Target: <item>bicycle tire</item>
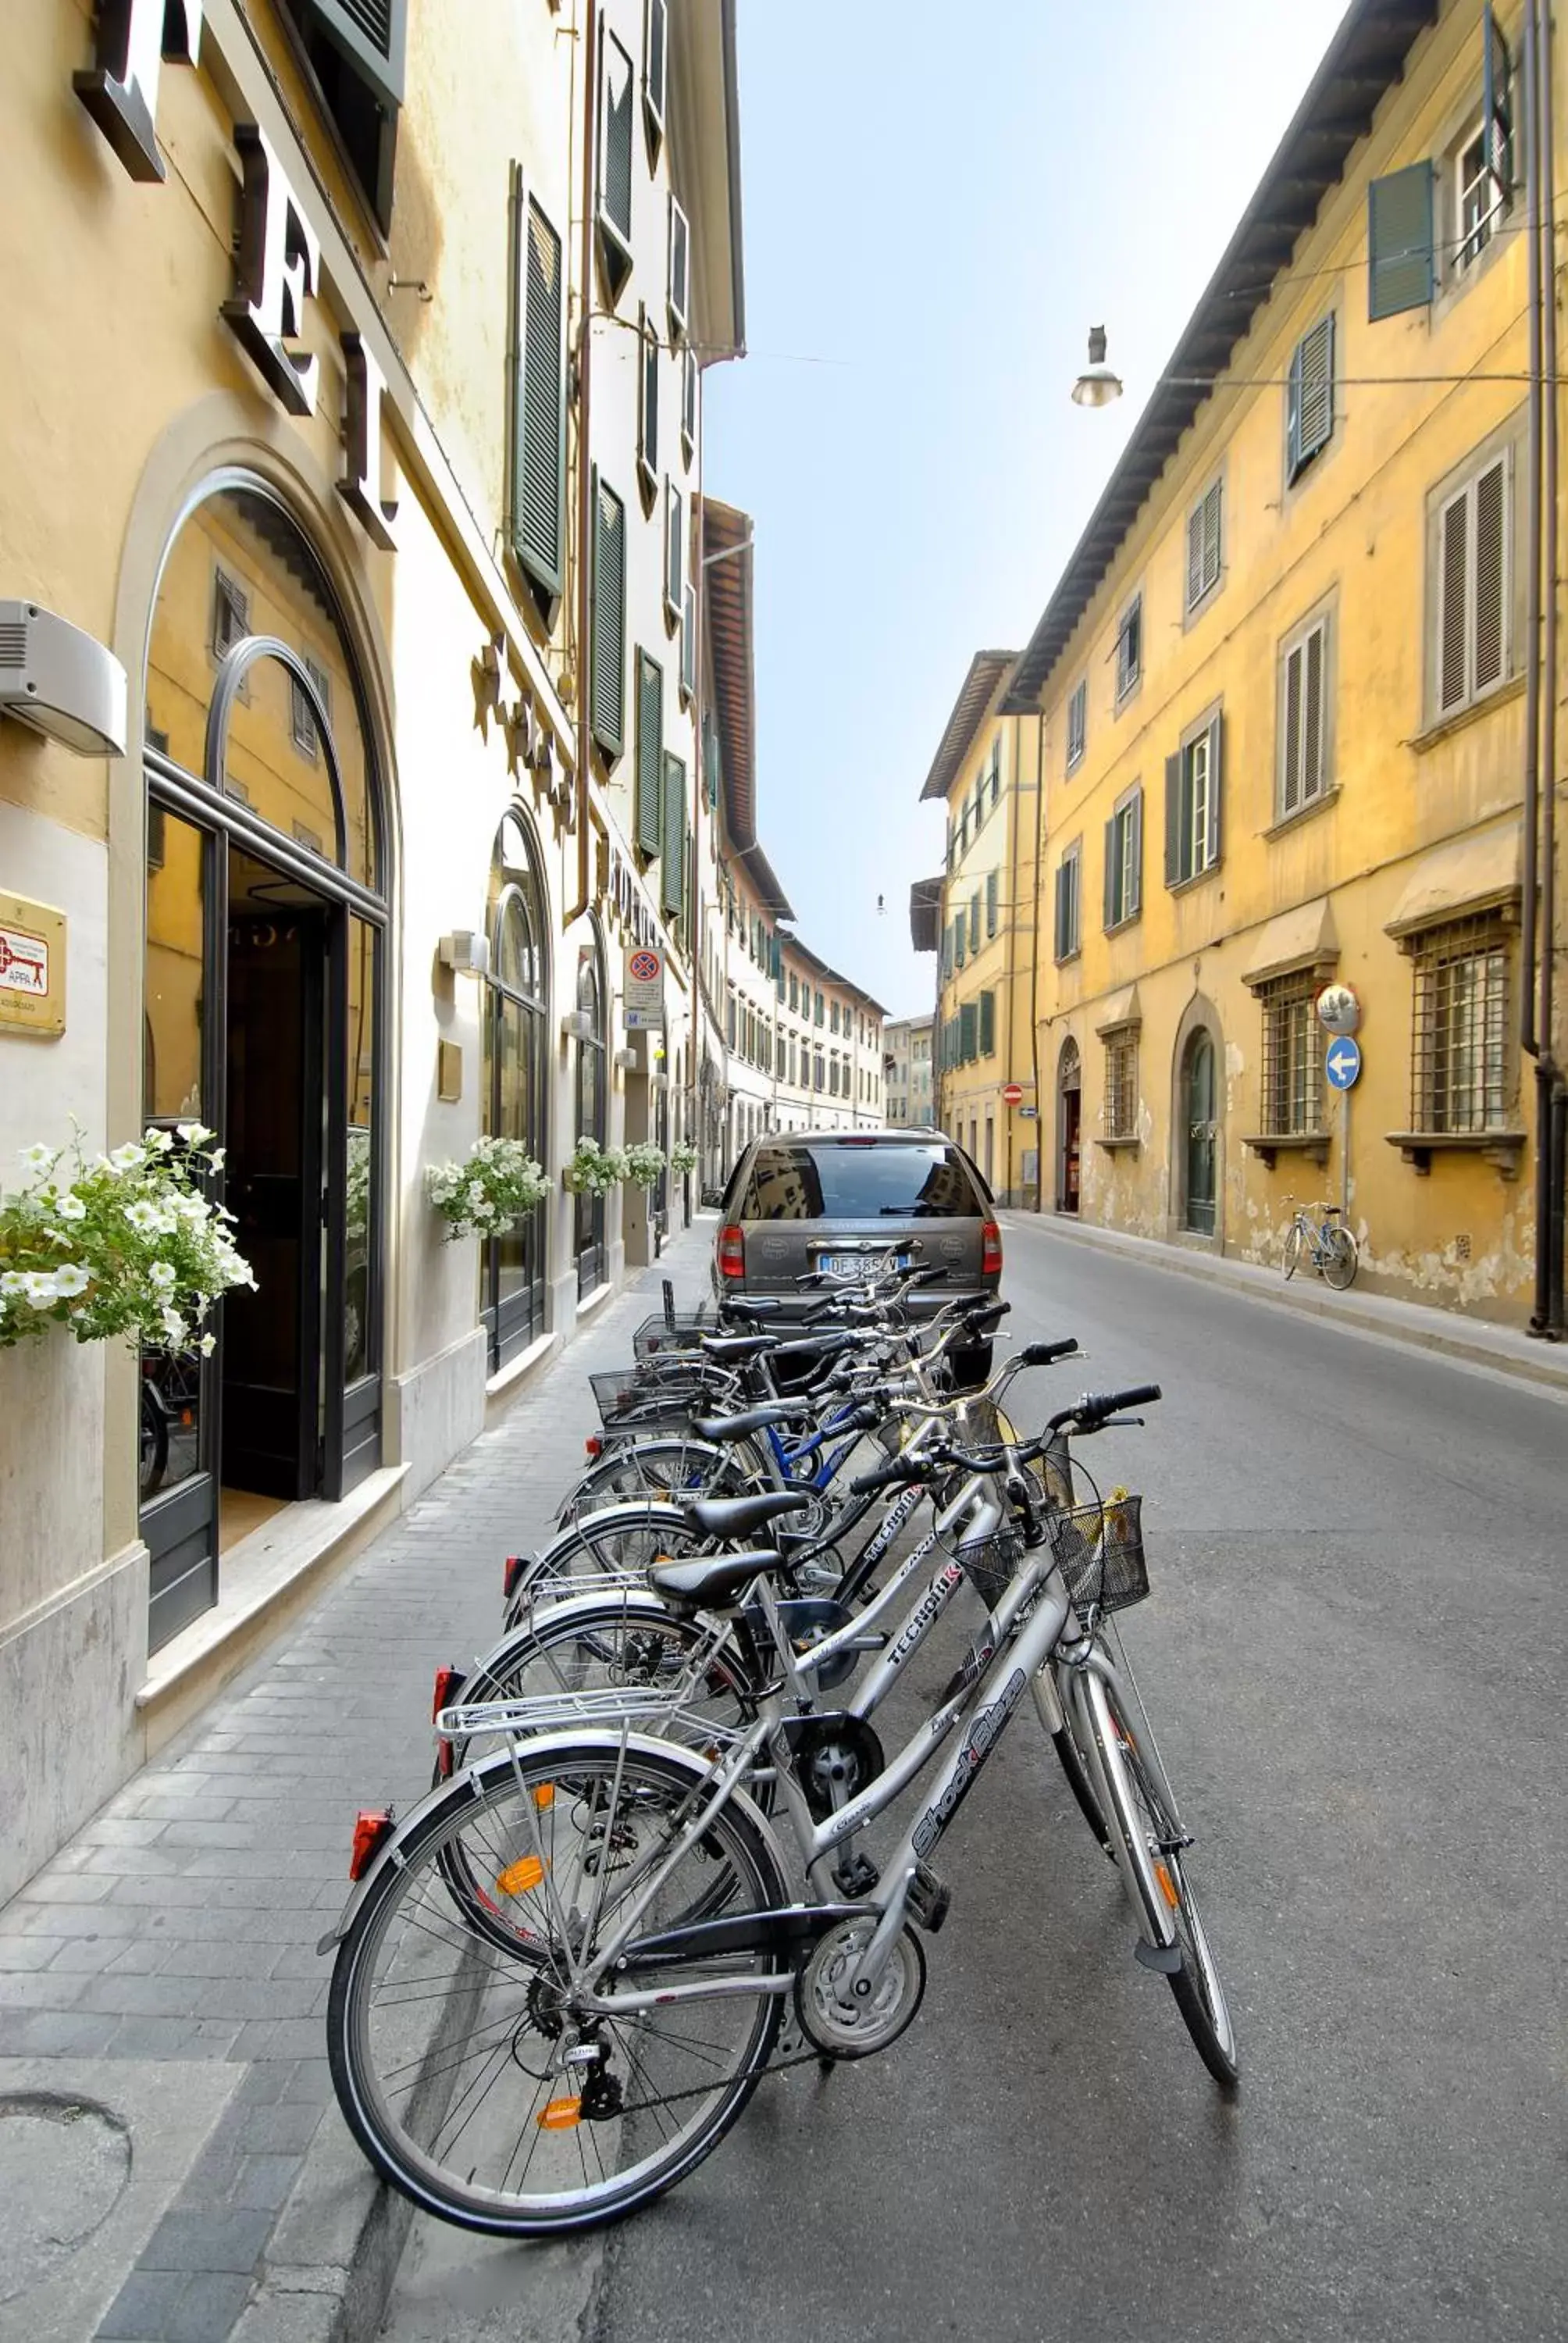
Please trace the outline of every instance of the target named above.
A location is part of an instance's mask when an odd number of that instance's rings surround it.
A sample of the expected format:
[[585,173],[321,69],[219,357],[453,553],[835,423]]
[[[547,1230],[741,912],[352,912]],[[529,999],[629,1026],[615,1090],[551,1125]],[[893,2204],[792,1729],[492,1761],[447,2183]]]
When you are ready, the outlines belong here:
[[732,1447],[674,1436],[617,1444],[584,1472],[563,1501],[556,1517],[565,1526],[600,1506],[649,1498],[663,1502],[689,1502],[699,1497],[744,1493],[757,1483]]
[[1341,1225],[1326,1228],[1322,1233],[1322,1272],[1326,1283],[1335,1291],[1346,1291],[1353,1282],[1359,1266],[1359,1254],[1354,1237]]
[[[640,1855],[676,1842],[680,1810],[707,1772],[700,1761],[655,1743],[549,1736],[498,1753],[410,1816],[393,1861],[383,1860],[337,1952],[327,2007],[328,2065],[344,2119],[377,2171],[419,2207],[467,2230],[514,2238],[571,2235],[621,2217],[677,2185],[716,2147],[748,2103],[779,2036],[783,1996],[768,1992],[717,1994],[610,2018],[573,2011],[568,1929],[608,1945],[617,1906],[601,1885],[616,1865],[645,1882]],[[779,1909],[789,1892],[756,1813],[737,1793],[671,1874],[678,1910],[685,1867],[700,1861],[727,1870],[735,1911]],[[507,1894],[515,1918],[506,1956],[451,1917],[438,1856],[465,1827],[507,1874],[536,1848],[537,1876]],[[638,1973],[645,1985],[784,1974],[787,1963],[777,1950],[683,1961]],[[667,1924],[658,1897],[638,1924],[642,1936]],[[598,2049],[598,2066],[567,2065],[568,2048]],[[686,2011],[698,2012],[698,2033],[683,2032]]]
[[524,1586],[531,1597],[550,1587],[617,1577],[640,1577],[657,1556],[678,1558],[709,1551],[712,1543],[685,1525],[673,1508],[650,1505],[642,1522],[627,1506],[583,1515],[554,1537],[524,1574]]
[[1115,1686],[1098,1676],[1092,1679],[1091,1707],[1098,1755],[1111,1800],[1117,1835],[1138,1885],[1132,1896],[1146,1931],[1153,1933],[1145,1913],[1164,1907],[1182,1957],[1180,1968],[1168,1973],[1168,1981],[1191,2038],[1211,2076],[1227,2095],[1239,2089],[1240,2067],[1234,2030],[1208,1939],[1187,1878],[1180,1841],[1183,1835],[1124,1715]]
[[1282,1260],[1283,1279],[1288,1282],[1294,1276],[1301,1265],[1306,1247],[1302,1223],[1298,1220],[1293,1222],[1285,1241]]

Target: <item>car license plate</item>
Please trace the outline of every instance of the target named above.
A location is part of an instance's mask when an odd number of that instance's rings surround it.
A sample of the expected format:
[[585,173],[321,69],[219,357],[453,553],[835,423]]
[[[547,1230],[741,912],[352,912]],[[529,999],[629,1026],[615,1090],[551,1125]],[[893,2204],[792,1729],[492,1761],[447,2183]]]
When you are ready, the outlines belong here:
[[885,1275],[892,1267],[906,1265],[907,1257],[888,1252],[876,1253],[859,1252],[856,1253],[828,1253],[818,1256],[815,1266],[820,1272],[841,1276],[866,1277]]

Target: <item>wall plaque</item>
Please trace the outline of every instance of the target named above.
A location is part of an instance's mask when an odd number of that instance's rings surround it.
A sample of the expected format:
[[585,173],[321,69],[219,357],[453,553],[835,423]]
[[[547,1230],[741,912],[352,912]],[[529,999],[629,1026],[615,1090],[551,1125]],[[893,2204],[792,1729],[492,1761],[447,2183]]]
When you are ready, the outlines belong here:
[[53,908],[0,892],[0,1028],[24,1031],[43,1038],[58,1037],[65,1030],[65,916]]

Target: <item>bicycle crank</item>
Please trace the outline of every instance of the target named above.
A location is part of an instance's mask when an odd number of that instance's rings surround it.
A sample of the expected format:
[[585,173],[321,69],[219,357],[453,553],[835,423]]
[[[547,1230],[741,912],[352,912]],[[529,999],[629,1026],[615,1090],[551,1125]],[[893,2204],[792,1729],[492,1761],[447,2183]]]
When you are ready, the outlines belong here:
[[795,1977],[795,2008],[803,2034],[821,2055],[839,2060],[869,2056],[888,2047],[910,2025],[920,2008],[925,1986],[925,1959],[919,1941],[907,1926],[895,1940],[880,1979],[863,1999],[855,1996],[850,1986],[853,1974],[878,1926],[875,1915],[842,1922],[825,1932]]

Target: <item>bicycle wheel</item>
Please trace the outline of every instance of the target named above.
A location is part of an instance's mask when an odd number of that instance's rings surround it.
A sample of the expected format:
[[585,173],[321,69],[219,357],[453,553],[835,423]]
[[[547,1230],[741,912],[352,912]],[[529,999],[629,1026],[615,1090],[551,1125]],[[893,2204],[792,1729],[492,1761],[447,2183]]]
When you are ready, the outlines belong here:
[[[1073,1797],[1097,1842],[1109,1854],[1110,1835],[1090,1766],[1078,1739],[1070,1688],[1061,1683],[1053,1671],[1051,1680],[1054,1697],[1049,1699],[1036,1688],[1036,1707]],[[1053,1668],[1049,1660],[1040,1676]]]
[[731,1447],[672,1436],[622,1445],[601,1456],[576,1483],[560,1507],[557,1518],[565,1524],[602,1507],[650,1498],[687,1503],[698,1497],[744,1493],[753,1483]]
[[1131,1890],[1147,1934],[1154,1935],[1158,1915],[1168,1916],[1182,1962],[1167,1979],[1191,2039],[1211,2076],[1229,2093],[1240,2087],[1236,2040],[1222,1988],[1182,1863],[1184,1834],[1140,1744],[1138,1733],[1126,1720],[1116,1687],[1097,1675],[1089,1679],[1089,1711],[1098,1755],[1111,1796],[1116,1834],[1136,1887]]
[[1322,1270],[1325,1282],[1336,1291],[1344,1291],[1353,1282],[1359,1264],[1359,1255],[1355,1241],[1349,1231],[1341,1226],[1331,1226],[1322,1232]]
[[710,1542],[687,1526],[678,1508],[652,1503],[608,1507],[582,1516],[553,1539],[525,1573],[520,1591],[529,1598],[577,1581],[641,1577],[656,1557],[679,1558],[707,1551]]
[[1300,1220],[1293,1222],[1285,1241],[1282,1260],[1283,1277],[1287,1282],[1295,1275],[1305,1256],[1306,1243]]
[[[635,1932],[643,1940],[675,1924],[721,1879],[729,1915],[778,1909],[789,1892],[754,1815],[739,1796],[715,1815],[697,1845],[680,1850],[680,1825],[706,1769],[677,1750],[604,1735],[521,1743],[459,1780],[418,1816],[392,1862],[379,1870],[337,1953],[327,2011],[328,2060],[344,2118],[378,2172],[422,2208],[465,2228],[513,2238],[570,2234],[623,2216],[675,2185],[709,2154],[743,2109],[772,2050],[780,2024],[781,1995],[760,1981],[788,1973],[780,1952],[716,1952],[640,1962],[634,1975],[640,2007],[595,2013],[584,1997],[598,1984],[594,1957],[668,1863]],[[509,1934],[477,1938],[454,1906],[439,1858],[465,1840],[466,1864],[487,1865]],[[699,1984],[712,1989],[700,1996],[653,2003],[650,1996]]]

